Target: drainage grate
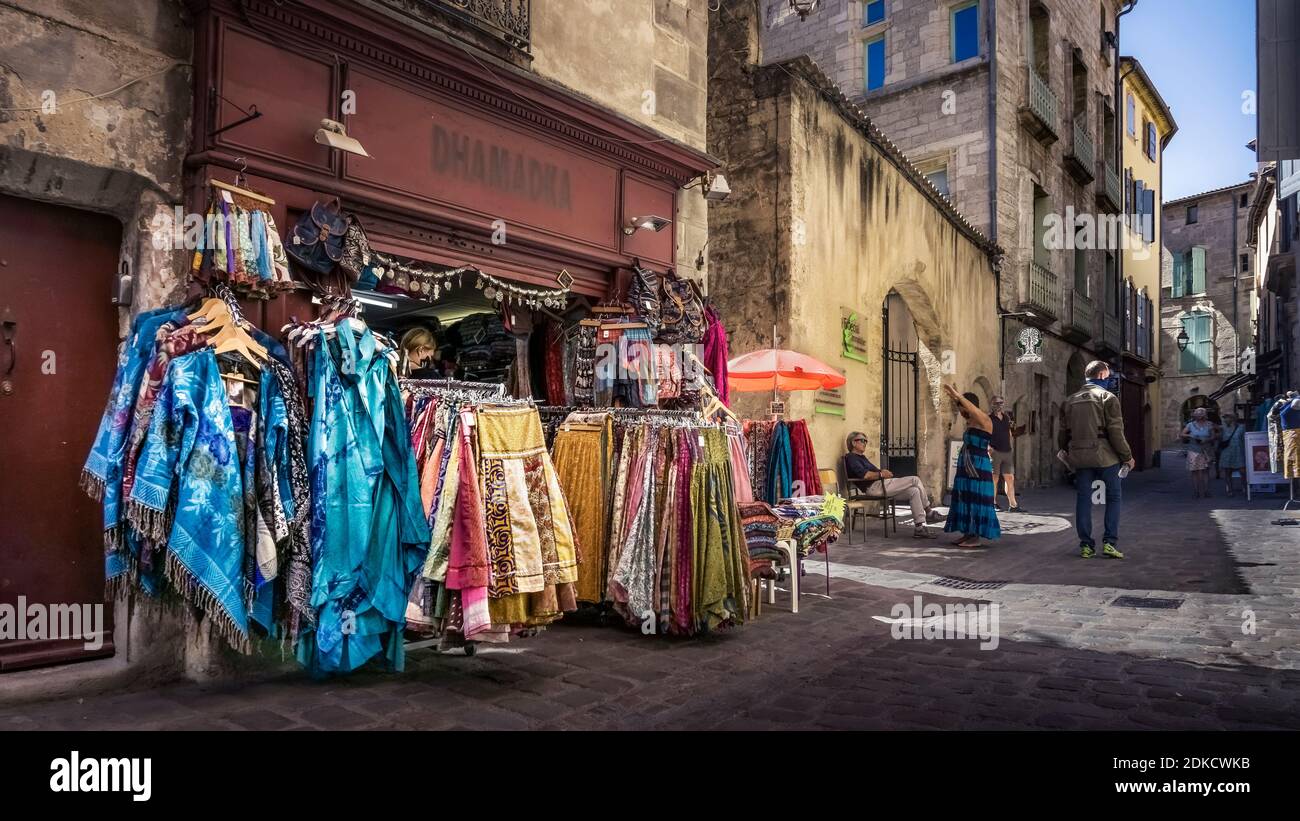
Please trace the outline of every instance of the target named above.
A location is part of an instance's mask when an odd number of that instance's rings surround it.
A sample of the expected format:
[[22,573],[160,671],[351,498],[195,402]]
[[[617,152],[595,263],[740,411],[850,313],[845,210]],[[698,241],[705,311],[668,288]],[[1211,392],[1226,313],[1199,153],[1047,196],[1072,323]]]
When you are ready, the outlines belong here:
[[1276,566],[1276,563],[1268,562],[1235,562],[1235,567],[1244,567],[1248,568],[1261,567],[1269,567]]
[[961,590],[995,590],[1003,587],[1008,583],[1004,581],[979,581],[953,576],[945,576],[935,580],[932,585]]
[[1184,601],[1183,599],[1155,598],[1149,598],[1133,596],[1121,596],[1112,601],[1111,606],[1152,609],[1178,609]]

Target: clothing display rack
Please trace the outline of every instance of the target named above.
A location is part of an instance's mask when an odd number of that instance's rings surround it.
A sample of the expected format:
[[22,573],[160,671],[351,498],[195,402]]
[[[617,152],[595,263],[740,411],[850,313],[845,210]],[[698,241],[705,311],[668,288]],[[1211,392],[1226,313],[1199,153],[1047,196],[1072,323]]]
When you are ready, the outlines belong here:
[[417,393],[425,393],[455,391],[481,392],[487,395],[504,397],[506,386],[502,383],[490,383],[466,381],[451,379],[426,379],[400,378],[399,385],[402,389]]

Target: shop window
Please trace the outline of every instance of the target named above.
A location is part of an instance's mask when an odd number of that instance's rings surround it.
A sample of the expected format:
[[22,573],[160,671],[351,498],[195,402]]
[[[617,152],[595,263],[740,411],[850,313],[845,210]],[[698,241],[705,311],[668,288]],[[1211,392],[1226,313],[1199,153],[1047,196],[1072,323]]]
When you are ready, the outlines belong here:
[[971,2],[953,7],[950,23],[950,33],[952,48],[951,60],[956,63],[979,55],[978,28],[979,7],[977,2]]
[[885,16],[885,0],[870,0],[864,4],[864,26],[869,26],[884,20]]
[[865,63],[866,90],[870,91],[880,88],[884,85],[885,73],[885,37],[881,35],[866,42],[865,47],[866,54]]

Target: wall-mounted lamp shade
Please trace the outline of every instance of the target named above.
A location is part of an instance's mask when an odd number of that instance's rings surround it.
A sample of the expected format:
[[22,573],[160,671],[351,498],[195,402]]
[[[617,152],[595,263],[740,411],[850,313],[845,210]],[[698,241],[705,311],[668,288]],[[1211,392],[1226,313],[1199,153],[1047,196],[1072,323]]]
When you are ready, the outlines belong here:
[[1180,331],[1176,338],[1177,344],[1179,351],[1185,351],[1188,346],[1190,339],[1185,327],[1179,330]]
[[359,141],[347,135],[343,124],[329,119],[322,119],[320,128],[315,133],[315,142],[325,146],[361,156],[370,157]]
[[624,233],[630,236],[638,230],[652,230],[657,233],[673,222],[669,219],[653,215],[647,216],[639,216],[631,218],[623,228]]

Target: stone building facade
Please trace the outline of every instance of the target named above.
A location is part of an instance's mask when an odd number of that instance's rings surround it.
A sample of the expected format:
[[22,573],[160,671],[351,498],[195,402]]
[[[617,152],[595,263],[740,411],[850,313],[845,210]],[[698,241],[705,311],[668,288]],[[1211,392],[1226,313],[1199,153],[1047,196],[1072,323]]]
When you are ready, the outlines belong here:
[[1260,402],[1294,389],[1300,377],[1300,348],[1297,344],[1297,331],[1300,327],[1300,305],[1296,284],[1296,252],[1300,237],[1300,159],[1262,164],[1252,191],[1248,225],[1256,289],[1252,307],[1255,333],[1255,382],[1251,387],[1251,397]]
[[[997,280],[994,265],[1000,251],[933,189],[911,162],[805,57],[765,66],[758,63],[761,16],[758,4],[741,3],[713,15],[710,36],[709,152],[723,161],[734,193],[710,209],[712,254],[711,293],[728,329],[733,355],[770,346],[774,325],[779,346],[809,354],[843,371],[848,383],[834,394],[798,392],[785,395],[789,418],[809,420],[819,467],[835,468],[849,431],[864,431],[872,442],[867,452],[885,466],[917,472],[936,497],[944,487],[948,445],[962,430],[940,387],[942,381],[976,393],[986,405],[998,382],[998,341],[987,329],[996,311]],[[737,394],[733,407],[744,416],[763,419],[771,395]],[[885,345],[899,353],[885,362]]]
[[[1021,485],[1045,485],[1061,480],[1055,437],[1060,403],[1081,384],[1085,362],[1098,358],[1116,361],[1123,349],[1120,241],[1114,221],[1124,204],[1120,177],[1117,104],[1119,15],[1131,5],[1125,0],[996,1],[956,2],[941,0],[831,0],[802,22],[780,11],[786,3],[764,0],[763,60],[770,62],[798,53],[809,54],[957,208],[1007,252],[1000,273],[999,313],[982,321],[1002,337],[1000,390],[1028,433],[1017,441],[1016,465]],[[1108,240],[1073,238],[1080,217],[1096,226],[1106,220]],[[1020,341],[1041,333],[1041,361],[1020,363]],[[873,64],[872,45],[884,53]],[[880,79],[868,77],[884,62]]]
[[[58,350],[60,386],[45,407],[60,410],[57,425],[26,420],[41,437],[60,431],[58,457],[70,473],[65,478],[45,459],[26,467],[21,458],[5,465],[10,476],[47,479],[54,484],[46,492],[70,519],[86,525],[52,557],[39,532],[24,535],[20,546],[9,531],[0,574],[0,602],[60,568],[54,561],[102,569],[98,506],[75,485],[113,376],[114,349],[134,313],[171,303],[184,288],[190,252],[155,242],[155,232],[204,185],[185,161],[194,149],[194,124],[202,112],[220,107],[209,88],[194,89],[201,14],[214,4],[208,0],[131,0],[107,5],[70,0],[16,0],[0,7],[0,206],[21,230],[28,217],[53,230],[62,224],[75,239],[81,219],[92,221],[95,234],[112,235],[110,250],[91,260],[33,255],[48,270],[49,292],[78,295],[78,322],[77,352]],[[615,5],[598,0],[499,0],[497,12],[525,15],[504,32],[449,0],[320,0],[332,20],[394,18],[427,48],[462,49],[495,77],[526,70],[550,87],[619,120],[653,129],[648,144],[677,143],[703,157],[706,128],[707,0],[636,0]],[[184,676],[201,679],[261,673],[282,661],[278,653],[250,658],[232,655],[185,611],[134,598],[112,607],[112,640],[103,656],[77,664],[17,669],[0,646],[0,700],[14,700]],[[707,207],[699,186],[676,191],[675,258],[680,273],[704,279],[708,269]],[[49,321],[57,306],[40,317],[27,313],[17,318],[21,356],[39,357],[62,324]],[[9,275],[0,280],[0,320],[12,306]],[[24,437],[27,429],[10,425],[9,403],[0,407],[7,437]],[[102,576],[77,598],[94,601],[102,593]],[[305,118],[309,128],[331,111],[323,106]],[[39,373],[40,361],[24,359],[19,368]],[[115,288],[119,275],[129,276],[133,289]],[[13,258],[10,236],[2,234],[6,259]],[[285,4],[256,3],[265,15]],[[25,398],[29,383],[19,381],[14,396]],[[68,363],[91,362],[83,373]],[[27,652],[21,667],[38,665]],[[620,214],[608,214],[612,232]]]
[[[1164,203],[1162,216],[1163,248],[1161,320],[1161,354],[1163,418],[1162,441],[1172,446],[1194,407],[1207,407],[1213,414],[1245,410],[1248,391],[1237,391],[1213,400],[1210,396],[1242,369],[1242,354],[1254,341],[1251,310],[1256,286],[1248,219],[1254,182],[1248,182]],[[1185,330],[1188,336],[1186,350],[1179,350],[1178,336]]]

